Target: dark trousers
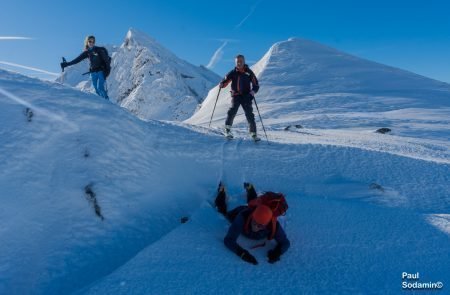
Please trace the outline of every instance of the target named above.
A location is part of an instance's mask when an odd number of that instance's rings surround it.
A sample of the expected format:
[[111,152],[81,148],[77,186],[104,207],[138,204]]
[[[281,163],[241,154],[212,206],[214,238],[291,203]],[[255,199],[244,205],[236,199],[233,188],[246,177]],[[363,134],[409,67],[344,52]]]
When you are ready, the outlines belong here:
[[[215,201],[216,206],[219,212],[223,214],[230,222],[234,222],[233,221],[240,212],[248,208],[248,206],[246,205],[242,205],[235,208],[230,211],[227,210],[226,198],[226,194],[225,191],[219,191]],[[246,190],[247,194],[247,204],[252,200],[258,197],[256,191],[253,186],[250,189]]]
[[252,103],[253,97],[249,94],[245,95],[238,95],[233,97],[231,106],[228,111],[227,114],[227,118],[225,124],[226,125],[232,126],[233,125],[233,121],[240,106],[242,105],[243,109],[244,109],[245,115],[249,125],[249,131],[252,132],[256,133],[256,128],[255,117],[253,113]]

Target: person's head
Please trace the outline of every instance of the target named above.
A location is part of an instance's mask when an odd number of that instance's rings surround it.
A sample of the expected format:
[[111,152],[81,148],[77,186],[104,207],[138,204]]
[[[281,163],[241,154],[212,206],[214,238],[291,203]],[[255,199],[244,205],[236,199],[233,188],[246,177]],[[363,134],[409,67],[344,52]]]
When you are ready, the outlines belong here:
[[85,49],[93,48],[95,45],[95,37],[91,35],[92,36],[87,36],[85,39]]
[[258,205],[252,214],[251,227],[253,232],[255,232],[259,231],[263,229],[269,224],[272,219],[273,215],[272,211],[268,206],[264,205]]
[[245,62],[245,57],[241,54],[240,54],[235,57],[235,62],[236,68],[237,68],[241,70],[244,68]]

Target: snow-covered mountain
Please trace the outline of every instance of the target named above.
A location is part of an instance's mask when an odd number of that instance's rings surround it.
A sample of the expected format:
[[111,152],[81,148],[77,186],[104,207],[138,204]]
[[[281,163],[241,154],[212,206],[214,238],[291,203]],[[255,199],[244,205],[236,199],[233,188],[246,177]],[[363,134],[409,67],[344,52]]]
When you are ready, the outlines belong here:
[[[319,129],[339,129],[349,131],[356,130],[365,131],[385,127],[392,128],[392,134],[416,137],[422,137],[438,139],[450,139],[448,129],[450,122],[450,85],[409,72],[359,58],[309,40],[295,38],[274,44],[262,58],[252,68],[259,79],[261,87],[256,99],[265,124],[272,129],[284,128],[290,125],[301,125],[306,128]],[[218,91],[218,86],[210,91],[201,108],[187,122],[193,124],[205,124],[209,122]],[[221,92],[214,116],[214,126],[223,126],[230,99],[229,86]],[[245,126],[246,120],[241,111],[235,122],[240,126]]]
[[[260,294],[395,293],[401,289],[401,272],[420,272],[422,281],[446,281],[450,274],[450,262],[447,255],[450,244],[450,148],[445,84],[398,70],[399,84],[386,92],[370,86],[370,79],[356,87],[327,86],[328,72],[310,70],[310,79],[316,74],[318,80],[296,85],[299,67],[287,68],[284,56],[296,53],[288,45],[302,48],[304,67],[315,60],[318,67],[359,82],[364,74],[354,75],[332,63],[342,58],[335,51],[308,41],[291,40],[277,44],[255,69],[261,79],[261,91],[257,97],[271,143],[246,141],[246,124],[237,122],[235,140],[226,142],[216,130],[201,126],[209,121],[210,96],[192,120],[195,125],[179,122],[141,121],[124,109],[95,95],[87,94],[57,83],[45,82],[0,70],[0,268],[0,294]],[[231,208],[244,202],[242,182],[253,181],[258,191],[273,190],[285,193],[290,207],[282,221],[292,247],[274,265],[267,263],[266,252],[275,245],[270,241],[263,247],[251,249],[257,242],[242,238],[238,240],[260,261],[257,266],[247,264],[225,247],[222,241],[229,224],[210,206],[219,180],[225,182]],[[364,60],[358,68],[353,62],[358,59],[344,55],[345,65],[354,69],[367,67],[388,88],[390,76],[383,80],[379,68],[387,68]],[[394,116],[391,135],[374,133],[374,127],[384,127],[389,103],[399,113]],[[214,124],[220,127],[226,108],[225,97],[221,97]],[[415,116],[408,109],[405,101],[413,103]],[[300,122],[304,127],[283,129]],[[409,121],[411,130],[399,123]],[[407,82],[413,77],[417,77],[416,83]],[[309,93],[306,98],[296,92]],[[278,96],[269,96],[278,89]]]
[[[140,118],[146,120],[150,119],[167,120],[183,120],[191,116],[207,94],[210,89],[220,81],[219,76],[202,66],[197,67],[179,58],[146,34],[130,28],[123,43],[120,47],[107,46],[112,57],[112,71],[108,80],[108,92],[111,99],[115,102],[129,110]],[[81,65],[68,68],[65,75],[58,80],[73,86],[92,91],[88,76],[81,76],[88,67],[86,62]]]

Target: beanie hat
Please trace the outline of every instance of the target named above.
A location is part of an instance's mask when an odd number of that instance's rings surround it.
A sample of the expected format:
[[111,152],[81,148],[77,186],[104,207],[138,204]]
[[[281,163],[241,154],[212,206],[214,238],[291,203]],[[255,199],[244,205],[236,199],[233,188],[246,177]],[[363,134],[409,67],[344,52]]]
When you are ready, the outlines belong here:
[[253,212],[252,215],[253,220],[257,223],[263,225],[267,225],[271,220],[273,215],[272,211],[268,206],[264,205],[261,204],[260,206],[259,204]]

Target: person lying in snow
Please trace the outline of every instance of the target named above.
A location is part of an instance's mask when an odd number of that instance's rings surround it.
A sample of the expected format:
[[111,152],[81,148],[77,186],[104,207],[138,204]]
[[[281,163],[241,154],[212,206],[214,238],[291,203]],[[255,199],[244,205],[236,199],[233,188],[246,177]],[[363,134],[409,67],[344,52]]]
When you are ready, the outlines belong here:
[[[231,223],[231,225],[224,239],[225,246],[238,255],[242,260],[255,265],[259,263],[254,256],[249,253],[249,251],[243,248],[237,243],[237,239],[241,234],[248,238],[255,240],[267,239],[269,240],[273,239],[277,242],[277,246],[273,249],[268,251],[267,255],[269,263],[273,263],[280,260],[280,256],[286,252],[290,246],[290,242],[287,237],[281,225],[277,220],[277,217],[284,214],[288,207],[283,194],[279,193],[267,192],[258,197],[253,185],[249,183],[243,183],[247,193],[247,205],[239,206],[230,211],[227,210],[226,195],[225,188],[221,182],[218,188],[218,193],[215,201],[215,205],[218,211],[226,217]],[[259,245],[264,247],[265,244]]]

